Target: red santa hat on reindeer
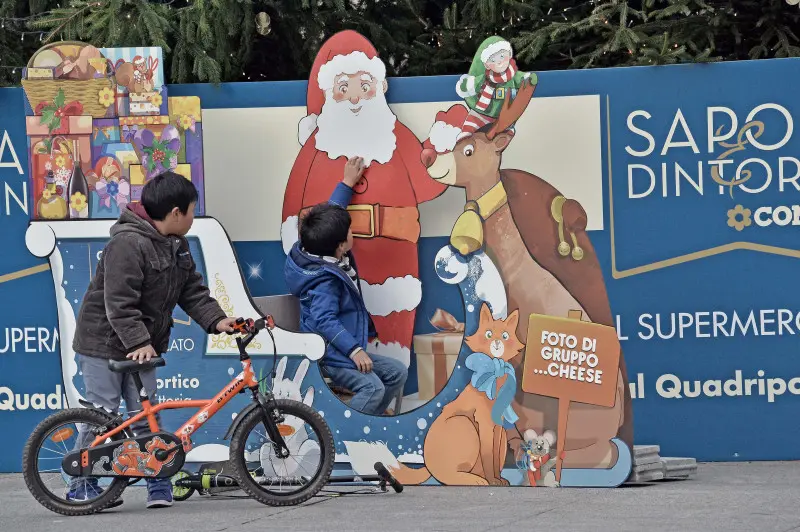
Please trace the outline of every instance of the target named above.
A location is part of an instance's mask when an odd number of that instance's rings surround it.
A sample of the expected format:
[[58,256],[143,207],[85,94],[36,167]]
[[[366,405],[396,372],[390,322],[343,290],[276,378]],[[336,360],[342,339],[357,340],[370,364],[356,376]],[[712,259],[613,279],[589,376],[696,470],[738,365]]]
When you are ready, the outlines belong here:
[[462,126],[468,114],[468,109],[460,104],[455,104],[445,111],[437,112],[436,120],[429,131],[428,139],[423,143],[422,161],[426,168],[429,176],[441,183],[451,185],[455,184],[456,166],[453,151],[458,141],[462,136]]
[[427,149],[432,149],[439,154],[444,154],[453,150],[462,132],[461,126],[468,113],[468,109],[464,105],[457,104],[445,111],[439,111],[436,115],[436,120],[430,129],[428,137],[423,146]]
[[382,93],[386,92],[386,68],[373,45],[364,37],[354,31],[344,31],[337,35],[338,38],[329,39],[320,49],[311,70],[307,92],[307,109],[308,115],[301,120],[298,127],[298,140],[303,146],[317,128],[319,119],[325,107],[336,81],[336,77],[342,74],[353,75],[362,72],[369,75],[382,86]]

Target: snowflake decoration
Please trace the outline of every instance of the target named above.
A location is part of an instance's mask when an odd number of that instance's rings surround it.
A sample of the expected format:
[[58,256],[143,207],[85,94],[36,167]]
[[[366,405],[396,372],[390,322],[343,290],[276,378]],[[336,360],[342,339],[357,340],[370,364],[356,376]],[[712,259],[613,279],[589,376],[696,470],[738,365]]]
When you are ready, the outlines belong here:
[[258,263],[257,265],[253,265],[248,263],[248,279],[262,279],[262,263]]

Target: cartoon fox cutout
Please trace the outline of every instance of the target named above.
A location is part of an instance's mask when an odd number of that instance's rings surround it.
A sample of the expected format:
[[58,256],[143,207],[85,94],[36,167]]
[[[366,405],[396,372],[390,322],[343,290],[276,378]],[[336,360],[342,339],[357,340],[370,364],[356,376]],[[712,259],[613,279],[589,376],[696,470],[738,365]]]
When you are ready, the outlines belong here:
[[440,415],[431,426],[424,443],[425,469],[412,469],[402,464],[393,473],[402,483],[417,484],[424,482],[432,476],[444,485],[509,485],[500,475],[508,450],[505,426],[516,422],[516,415],[510,406],[517,389],[514,371],[508,361],[517,356],[524,347],[515,334],[519,317],[518,309],[514,311],[504,320],[495,320],[485,302],[481,308],[479,325],[475,333],[464,340],[473,352],[466,360],[466,366],[474,372],[471,381],[455,400],[444,407]]

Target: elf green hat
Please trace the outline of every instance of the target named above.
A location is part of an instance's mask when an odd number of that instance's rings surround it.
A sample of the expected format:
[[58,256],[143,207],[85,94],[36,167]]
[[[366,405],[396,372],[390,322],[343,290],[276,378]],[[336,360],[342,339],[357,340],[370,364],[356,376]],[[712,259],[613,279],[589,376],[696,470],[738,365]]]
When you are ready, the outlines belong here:
[[487,62],[491,56],[500,51],[504,51],[512,52],[511,44],[506,40],[498,36],[492,36],[483,41],[478,50],[480,54],[480,58],[483,63]]
[[512,51],[511,44],[504,38],[497,36],[491,36],[483,41],[476,52],[470,68],[470,75],[476,76],[483,75],[485,71],[485,64],[491,56],[498,52],[505,50],[511,53]]

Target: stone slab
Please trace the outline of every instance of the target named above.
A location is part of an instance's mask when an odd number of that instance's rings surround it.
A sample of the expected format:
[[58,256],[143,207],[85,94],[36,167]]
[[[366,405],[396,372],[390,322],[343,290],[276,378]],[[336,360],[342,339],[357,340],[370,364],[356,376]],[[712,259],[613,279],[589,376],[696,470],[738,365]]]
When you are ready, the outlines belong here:
[[650,455],[645,455],[634,457],[633,462],[633,466],[640,465],[656,463],[661,463],[661,457],[657,454],[648,454]]
[[660,453],[660,445],[633,445],[633,451],[634,457],[644,455],[655,453],[656,454]]
[[664,466],[660,461],[656,462],[647,464],[636,464],[632,467],[634,472],[639,473],[647,471],[662,470]]
[[664,471],[665,478],[672,478],[684,476],[691,476],[696,475],[697,471],[695,470],[678,470],[676,471]]
[[648,482],[660,480],[664,480],[664,474],[663,470],[654,470],[640,473],[635,472],[629,477],[629,482]]
[[697,464],[696,459],[692,458],[676,457],[662,457],[661,460],[664,465],[668,468],[679,467],[684,467],[691,466],[696,467]]

